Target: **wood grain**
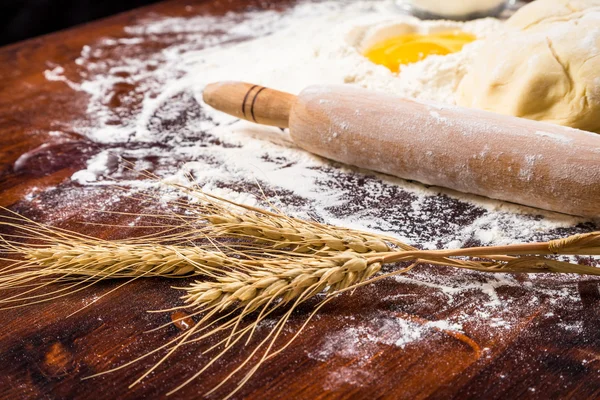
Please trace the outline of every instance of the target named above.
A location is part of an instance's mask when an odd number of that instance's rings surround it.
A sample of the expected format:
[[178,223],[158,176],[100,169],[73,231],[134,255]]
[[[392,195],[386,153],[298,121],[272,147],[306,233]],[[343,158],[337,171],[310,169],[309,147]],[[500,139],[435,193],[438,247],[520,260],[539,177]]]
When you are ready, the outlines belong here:
[[[579,278],[576,285],[581,301],[577,308],[561,308],[542,295],[533,306],[525,288],[513,286],[496,289],[500,294],[511,299],[512,325],[493,335],[487,326],[464,322],[463,333],[441,329],[427,330],[428,339],[400,346],[378,342],[358,344],[358,353],[314,355],[328,338],[340,339],[356,321],[366,325],[390,313],[419,326],[460,313],[476,312],[476,305],[490,300],[485,294],[467,291],[452,303],[430,287],[390,279],[332,300],[288,350],[264,365],[250,382],[238,393],[237,398],[263,399],[358,399],[581,398],[600,398],[600,294],[597,279]],[[114,227],[95,225],[88,222],[121,225],[134,221],[132,216],[93,213],[98,208],[128,212],[153,211],[150,205],[119,197],[119,188],[81,187],[69,180],[72,173],[82,168],[89,157],[104,147],[76,133],[72,120],[85,117],[87,97],[59,81],[47,81],[43,72],[62,65],[65,76],[77,77],[77,60],[83,47],[103,37],[125,37],[124,27],[163,15],[187,17],[200,14],[220,16],[230,11],[259,12],[264,9],[286,9],[291,1],[183,0],[164,3],[0,49],[0,204],[34,219],[99,237],[115,239],[131,236],[140,232]],[[201,352],[212,344],[211,340],[194,345],[177,355],[138,386],[128,390],[128,385],[156,361],[153,357],[120,372],[88,380],[82,378],[122,364],[162,344],[181,331],[176,325],[150,334],[144,332],[172,320],[171,313],[149,313],[145,311],[168,308],[181,304],[179,291],[171,289],[172,281],[158,279],[134,282],[113,293],[119,282],[107,282],[51,303],[1,312],[0,355],[0,399],[132,399],[161,397],[205,362]],[[223,379],[248,352],[241,347],[171,399],[197,398]],[[472,214],[479,212],[445,197],[446,212],[440,212],[450,225],[468,224]],[[339,181],[352,189],[354,204],[367,207],[361,187],[375,178],[357,175],[356,181]],[[408,196],[387,188],[393,195],[376,199],[380,206],[394,209]],[[310,309],[306,306],[294,314],[284,335],[288,338],[301,325]],[[453,270],[423,266],[450,280],[459,277]],[[159,52],[162,44],[145,44],[142,52]],[[49,133],[55,129],[67,133],[58,140]],[[598,229],[588,222],[576,228],[580,230]],[[575,330],[558,329],[559,324],[579,327]]]

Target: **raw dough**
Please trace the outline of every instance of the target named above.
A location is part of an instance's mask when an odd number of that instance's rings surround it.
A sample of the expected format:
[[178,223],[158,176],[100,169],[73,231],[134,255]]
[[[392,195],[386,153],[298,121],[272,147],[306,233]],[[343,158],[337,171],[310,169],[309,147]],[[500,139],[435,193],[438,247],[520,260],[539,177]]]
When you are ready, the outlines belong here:
[[459,85],[457,99],[459,105],[558,124],[600,133],[600,9],[598,0],[578,1],[552,0],[539,0],[523,8],[506,23],[515,29],[487,40]]
[[566,21],[575,17],[579,14],[587,11],[591,8],[600,7],[600,0],[538,0],[518,10],[506,23],[508,26],[523,30],[533,27],[541,23],[551,23],[561,21]]

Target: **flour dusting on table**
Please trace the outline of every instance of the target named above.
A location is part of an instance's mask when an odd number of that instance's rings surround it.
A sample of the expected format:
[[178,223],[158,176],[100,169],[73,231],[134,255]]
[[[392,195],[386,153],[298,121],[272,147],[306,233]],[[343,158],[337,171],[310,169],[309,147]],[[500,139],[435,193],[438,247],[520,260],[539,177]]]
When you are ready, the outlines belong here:
[[[331,1],[301,4],[283,13],[272,11],[230,14],[222,18],[195,16],[188,18],[153,17],[145,23],[127,28],[121,38],[105,38],[82,49],[77,74],[67,74],[60,65],[46,71],[46,79],[60,81],[89,95],[88,119],[77,123],[77,130],[102,149],[87,162],[87,168],[73,175],[73,181],[85,186],[124,184],[140,190],[153,184],[138,179],[119,159],[131,160],[135,170],[149,170],[169,181],[184,182],[190,174],[205,190],[244,203],[263,204],[258,182],[277,207],[290,214],[338,225],[390,234],[418,247],[432,248],[503,244],[553,239],[569,234],[600,229],[594,222],[434,188],[329,162],[294,147],[285,131],[255,125],[215,112],[203,104],[201,96],[204,85],[217,80],[243,80],[295,93],[309,85],[321,83],[346,83],[400,95],[454,104],[454,90],[480,42],[467,45],[463,51],[446,56],[434,56],[403,68],[398,76],[360,56],[360,46],[382,28],[414,23],[421,31],[459,27],[482,38],[503,29],[500,21],[489,19],[466,23],[422,22],[392,12],[389,1],[366,1],[350,3]],[[505,334],[513,337],[541,304],[546,311],[545,318],[566,322],[555,329],[577,330],[579,321],[568,321],[568,310],[582,306],[578,289],[582,278],[570,276],[498,275],[423,266],[395,279],[397,295],[379,298],[373,314],[348,320],[338,317],[345,327],[323,339],[320,347],[307,353],[316,360],[369,354],[384,345],[404,348],[414,343],[459,333],[473,338],[483,347]],[[350,367],[333,372],[332,382],[357,384],[362,376]],[[154,43],[158,51],[149,57],[139,50],[141,43]],[[428,321],[414,321],[406,316],[426,313]],[[444,305],[433,309],[427,302]],[[595,263],[594,259],[580,259],[584,262]],[[370,296],[379,297],[374,287]]]

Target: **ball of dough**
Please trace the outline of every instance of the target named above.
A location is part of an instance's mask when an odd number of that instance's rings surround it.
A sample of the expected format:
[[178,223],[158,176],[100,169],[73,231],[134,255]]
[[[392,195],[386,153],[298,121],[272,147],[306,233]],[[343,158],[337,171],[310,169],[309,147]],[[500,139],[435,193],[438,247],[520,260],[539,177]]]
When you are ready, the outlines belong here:
[[[568,18],[552,22],[548,19],[531,24],[523,31],[512,31],[487,40],[462,80],[457,91],[457,101],[459,105],[487,110],[499,113],[548,122],[600,133],[600,9],[592,7],[582,12],[572,12]],[[564,1],[538,1],[542,3],[567,3]],[[525,17],[521,16],[519,21],[524,21]]]
[[600,0],[537,0],[518,10],[510,19],[506,21],[506,25],[521,30],[526,30],[542,23],[550,23],[569,20],[575,18],[581,13],[585,12],[591,8],[600,8]]

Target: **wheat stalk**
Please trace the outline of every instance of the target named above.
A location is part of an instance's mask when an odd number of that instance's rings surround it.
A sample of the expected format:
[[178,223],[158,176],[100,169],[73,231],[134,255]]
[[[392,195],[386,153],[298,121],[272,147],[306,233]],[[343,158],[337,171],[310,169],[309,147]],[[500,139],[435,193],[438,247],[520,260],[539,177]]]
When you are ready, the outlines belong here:
[[[134,279],[154,277],[177,278],[193,276],[218,277],[216,273],[226,270],[245,270],[246,266],[240,259],[231,256],[236,250],[214,244],[209,240],[205,243],[195,243],[189,240],[188,232],[167,234],[163,232],[137,239],[113,241],[103,240],[40,224],[18,215],[11,213],[0,220],[0,226],[13,228],[13,233],[0,234],[0,252],[8,256],[0,259],[8,262],[7,266],[0,269],[0,291],[23,290],[0,299],[0,305],[19,303],[19,305],[3,307],[10,308],[52,300],[84,289],[102,280],[122,278]],[[64,284],[55,290],[39,294],[40,290],[58,283]],[[182,245],[166,244],[180,241]],[[229,254],[223,253],[220,248],[227,249]],[[199,235],[194,232],[194,240]]]
[[151,276],[174,277],[200,273],[210,276],[213,271],[227,265],[230,261],[226,256],[213,252],[207,251],[201,248],[152,244],[146,245],[111,242],[106,244],[93,244],[85,243],[61,244],[31,249],[23,249],[24,257],[32,263],[45,267],[51,267],[52,271],[69,270],[79,271],[79,275],[87,275],[101,278],[110,276],[116,278],[129,277],[141,275]]
[[379,237],[364,233],[357,234],[349,230],[334,229],[330,226],[306,221],[299,222],[293,219],[286,219],[265,214],[250,213],[239,215],[231,213],[216,213],[203,217],[213,225],[215,234],[227,237],[251,238],[272,244],[274,249],[289,249],[293,252],[302,253],[317,253],[331,251],[337,252],[351,250],[358,253],[379,252],[388,252],[392,250],[386,242]]
[[[198,275],[209,277],[216,277],[215,272],[230,268],[244,267],[234,259],[222,253],[191,246],[186,247],[154,244],[150,245],[121,243],[117,242],[99,243],[88,243],[76,242],[69,244],[58,244],[41,247],[22,247],[17,249],[24,259],[15,262],[0,272],[0,290],[27,288],[24,291],[0,300],[0,305],[11,303],[33,304],[54,299],[63,295],[71,294],[106,279],[127,278],[132,279],[154,277],[177,278]],[[54,291],[42,294],[33,294],[44,288],[55,283],[64,283],[68,284]]]
[[[406,272],[421,262],[432,262],[443,263],[444,257],[483,255],[486,248],[491,258],[503,260],[489,262],[461,260],[454,260],[464,268],[490,272],[569,272],[599,275],[600,269],[536,257],[517,258],[493,255],[503,248],[510,254],[527,254],[534,249],[555,254],[566,254],[575,251],[596,253],[599,233],[583,235],[576,235],[562,240],[542,243],[485,248],[464,249],[448,251],[402,251],[379,254],[362,254],[347,251],[332,257],[297,258],[283,256],[251,263],[254,267],[246,272],[234,271],[223,272],[215,281],[197,281],[185,288],[186,294],[182,297],[187,307],[194,309],[194,315],[203,314],[202,318],[190,331],[147,354],[117,369],[123,368],[161,350],[166,350],[167,354],[133,384],[139,382],[168,359],[179,347],[223,333],[227,334],[207,351],[212,354],[208,363],[197,372],[170,392],[174,393],[198,377],[245,338],[245,345],[249,344],[257,327],[279,308],[288,305],[286,312],[278,318],[264,338],[253,346],[250,354],[219,384],[206,394],[213,393],[244,369],[248,369],[236,386],[226,397],[232,396],[248,381],[262,364],[282,351],[297,337],[313,315],[334,295],[342,293],[393,275]],[[277,350],[273,348],[291,314],[300,304],[320,293],[329,294],[311,313],[300,330]],[[374,277],[381,270],[382,262],[415,261],[406,268]],[[219,321],[218,327],[210,328],[214,321]],[[260,354],[252,367],[248,365]]]
[[[121,241],[106,241],[43,225],[12,215],[0,224],[17,232],[0,236],[0,251],[8,255],[11,264],[0,270],[0,289],[27,288],[25,292],[0,300],[2,304],[25,301],[30,304],[48,300],[80,290],[102,279],[197,276],[196,281],[185,288],[184,305],[177,308],[191,308],[194,316],[201,315],[200,321],[185,333],[143,356],[109,372],[123,368],[159,351],[167,351],[166,355],[134,383],[138,382],[158,367],[180,347],[216,335],[227,334],[207,351],[213,355],[205,366],[171,392],[176,391],[199,376],[245,338],[248,346],[260,324],[284,306],[285,310],[264,338],[254,346],[251,353],[214,391],[231,379],[244,368],[249,368],[230,395],[234,393],[254,374],[261,364],[284,349],[300,332],[278,349],[274,346],[292,312],[301,304],[321,293],[327,294],[306,321],[333,296],[405,271],[419,264],[443,265],[493,273],[543,272],[600,275],[599,268],[556,260],[545,255],[600,255],[600,231],[547,242],[450,250],[419,250],[390,237],[293,218],[283,214],[237,203],[187,187],[175,185],[195,200],[174,200],[171,205],[185,210],[185,214],[164,214],[162,218],[173,223],[160,225],[162,232],[136,239]],[[376,276],[383,264],[411,262],[407,268]],[[61,281],[73,284],[50,293],[32,294],[38,289]],[[251,360],[260,354],[259,359],[250,367]],[[234,244],[218,240],[235,240]],[[43,284],[35,283],[41,277]]]
[[[197,281],[182,289],[187,293],[182,297],[187,306],[196,311],[192,315],[203,314],[202,319],[180,338],[173,339],[164,345],[124,365],[96,376],[122,369],[161,350],[166,350],[167,354],[133,383],[134,386],[159,366],[181,346],[202,340],[220,333],[228,333],[206,352],[217,352],[204,367],[169,393],[174,393],[203,373],[219,359],[230,351],[236,344],[245,339],[246,345],[250,342],[257,327],[281,307],[288,306],[285,313],[279,317],[264,339],[254,346],[252,353],[227,377],[207,395],[217,390],[246,366],[259,351],[263,350],[259,360],[241,379],[236,389],[230,392],[227,398],[233,395],[256,371],[263,362],[281,352],[301,331],[297,332],[292,339],[279,349],[273,351],[273,347],[289,317],[298,305],[323,292],[332,295],[364,283],[381,269],[381,264],[368,261],[363,255],[352,252],[346,252],[333,257],[322,257],[295,259],[284,258],[262,262],[246,272],[234,271],[223,272],[215,281]],[[315,312],[332,297],[327,297],[313,312],[305,322],[304,327]],[[214,318],[218,321],[224,320],[217,327],[209,329],[213,323],[207,323]],[[243,322],[251,314],[257,314],[249,321]]]
[[179,222],[183,221],[196,229],[201,227],[201,221],[206,221],[211,236],[244,239],[248,239],[270,245],[275,250],[284,249],[295,253],[312,254],[318,253],[324,255],[328,252],[353,251],[358,253],[379,252],[388,252],[393,250],[393,246],[408,250],[413,248],[391,237],[338,227],[288,216],[270,204],[275,212],[239,203],[214,195],[203,192],[199,187],[167,183],[167,185],[184,193],[196,201],[178,200],[170,202],[173,206],[186,210],[188,215],[177,214],[171,217]]
[[[344,228],[288,216],[269,203],[275,212],[239,203],[202,191],[201,187],[167,183],[167,187],[172,187],[186,194],[195,201],[175,201],[175,205],[184,209],[190,214],[184,218],[193,220],[193,226],[198,227],[198,221],[207,221],[207,233],[214,237],[222,237],[246,239],[254,242],[245,250],[247,254],[294,255],[287,252],[330,257],[343,251],[351,251],[368,256],[380,256],[379,262],[386,263],[415,260],[424,263],[470,269],[484,272],[523,273],[535,273],[548,272],[598,275],[598,268],[554,260],[542,257],[514,257],[520,255],[600,255],[599,232],[592,232],[546,242],[505,246],[494,246],[447,250],[423,251],[404,243],[391,236]],[[475,261],[473,257],[490,260]]]
[[311,297],[324,291],[330,293],[349,287],[359,282],[364,281],[380,271],[382,265],[377,262],[370,262],[359,254],[347,253],[335,257],[306,259],[299,261],[287,259],[275,261],[265,261],[259,268],[245,272],[234,271],[225,273],[214,281],[197,281],[186,289],[187,293],[183,298],[187,304],[193,307],[201,307],[212,308],[221,311],[233,306],[244,309],[244,313],[251,313],[267,303],[280,300],[285,304],[299,297]]

